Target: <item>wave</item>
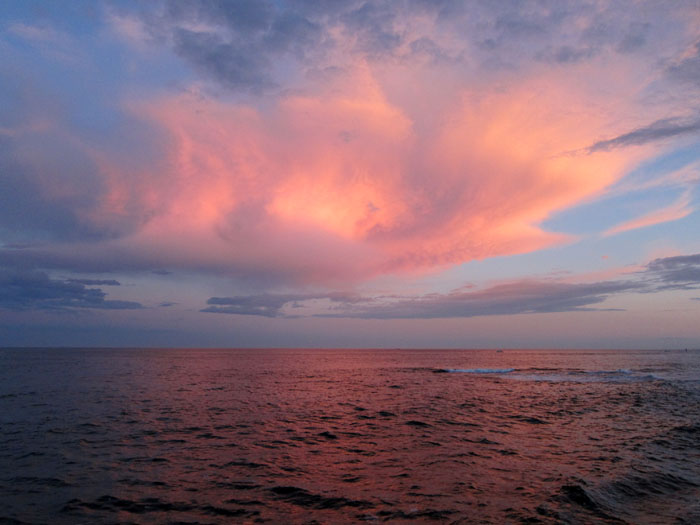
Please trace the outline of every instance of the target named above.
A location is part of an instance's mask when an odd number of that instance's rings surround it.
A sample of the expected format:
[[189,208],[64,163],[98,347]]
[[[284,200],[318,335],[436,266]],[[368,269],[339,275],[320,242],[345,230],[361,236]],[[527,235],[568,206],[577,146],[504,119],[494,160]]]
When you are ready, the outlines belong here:
[[596,382],[607,382],[611,383],[632,382],[643,382],[660,380],[661,378],[655,375],[646,373],[644,374],[625,369],[611,370],[569,370],[565,369],[555,373],[535,373],[524,370],[520,373],[513,376],[514,379],[552,382],[577,382],[581,383]]
[[[155,497],[147,497],[136,500],[124,499],[108,494],[100,497],[93,501],[86,501],[75,498],[69,501],[62,507],[61,512],[67,514],[75,516],[83,514],[85,510],[113,514],[118,513],[145,514],[149,513],[160,514],[175,512],[197,512],[205,515],[232,518],[248,518],[259,515],[261,511],[244,508],[235,508],[216,506],[208,504],[198,505],[194,503],[165,501]],[[237,503],[239,500],[230,500],[231,503]]]
[[515,371],[515,369],[511,368],[498,369],[484,368],[479,368],[475,369],[447,369],[444,371],[451,373],[461,373],[484,374],[506,374]]
[[373,507],[372,503],[362,500],[354,500],[343,497],[326,497],[319,494],[312,493],[302,488],[293,486],[276,486],[269,489],[275,498],[302,507],[320,509],[338,509],[344,507],[369,508]]
[[697,523],[698,513],[697,503],[698,485],[694,480],[668,472],[649,470],[643,472],[639,469],[635,469],[617,478],[604,482],[590,484],[583,480],[576,480],[562,486],[558,495],[552,498],[587,512],[596,517],[594,521],[606,523],[669,523],[673,521],[679,523]]
[[522,369],[512,368],[452,368],[434,370],[434,372],[451,373],[460,373],[482,375],[486,374],[493,375],[500,375],[517,380],[551,382],[638,382],[662,380],[662,377],[649,373],[636,372],[628,369],[602,370],[563,369],[549,368],[526,368]]

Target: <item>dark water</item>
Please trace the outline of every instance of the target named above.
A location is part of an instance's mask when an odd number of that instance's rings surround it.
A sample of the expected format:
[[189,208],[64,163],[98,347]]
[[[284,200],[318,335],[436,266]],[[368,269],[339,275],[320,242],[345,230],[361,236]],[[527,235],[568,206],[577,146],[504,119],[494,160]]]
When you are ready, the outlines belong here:
[[24,350],[0,349],[0,523],[346,523],[391,521],[397,523],[700,523],[700,352],[307,350]]

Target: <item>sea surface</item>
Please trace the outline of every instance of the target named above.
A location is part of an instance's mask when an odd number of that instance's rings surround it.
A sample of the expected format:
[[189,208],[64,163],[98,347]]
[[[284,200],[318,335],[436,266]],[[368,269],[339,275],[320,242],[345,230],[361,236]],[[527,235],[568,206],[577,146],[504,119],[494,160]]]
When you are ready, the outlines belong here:
[[700,351],[404,350],[236,349],[0,349],[0,524],[201,523],[613,523],[700,523]]

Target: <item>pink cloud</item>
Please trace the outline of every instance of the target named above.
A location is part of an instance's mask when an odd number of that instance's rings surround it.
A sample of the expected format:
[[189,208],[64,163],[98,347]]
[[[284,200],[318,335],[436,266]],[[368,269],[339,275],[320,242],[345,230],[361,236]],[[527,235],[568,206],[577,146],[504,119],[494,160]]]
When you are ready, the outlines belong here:
[[694,209],[691,205],[691,195],[688,189],[677,200],[668,206],[648,213],[636,218],[617,225],[605,231],[603,235],[609,236],[632,230],[681,219],[692,213]]
[[108,190],[89,220],[107,223],[121,216],[142,216],[142,225],[130,236],[114,241],[114,249],[157,262],[159,266],[178,265],[227,271],[266,270],[304,283],[362,278],[384,273],[423,271],[482,258],[528,252],[570,240],[566,236],[542,230],[538,225],[554,212],[601,193],[643,155],[644,151],[603,151],[585,155],[569,153],[595,141],[610,122],[609,108],[602,103],[592,110],[592,95],[562,75],[536,75],[501,91],[473,92],[455,85],[435,116],[423,104],[391,103],[397,93],[362,64],[352,73],[310,95],[288,94],[262,110],[246,105],[186,95],[160,98],[132,109],[165,131],[166,157],[139,174],[120,170],[117,162],[99,157]]

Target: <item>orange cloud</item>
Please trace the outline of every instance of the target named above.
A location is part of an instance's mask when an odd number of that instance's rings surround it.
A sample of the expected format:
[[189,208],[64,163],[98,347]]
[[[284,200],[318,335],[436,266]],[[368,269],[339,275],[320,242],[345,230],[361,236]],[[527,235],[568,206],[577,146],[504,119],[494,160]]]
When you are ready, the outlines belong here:
[[144,251],[182,265],[276,271],[302,281],[362,278],[382,273],[424,270],[476,259],[531,251],[568,240],[565,236],[544,231],[538,225],[552,213],[602,192],[643,154],[620,151],[569,154],[599,139],[610,120],[609,108],[592,106],[592,98],[574,82],[555,75],[534,77],[500,91],[476,93],[455,86],[439,115],[428,114],[424,104],[392,103],[389,94],[367,67],[358,67],[354,74],[314,95],[289,94],[265,109],[187,95],[165,98],[140,105],[136,110],[161,128],[167,137],[167,156],[147,172],[129,175],[102,161],[108,191],[94,221],[138,211],[144,222],[133,234],[118,241],[122,249]]

